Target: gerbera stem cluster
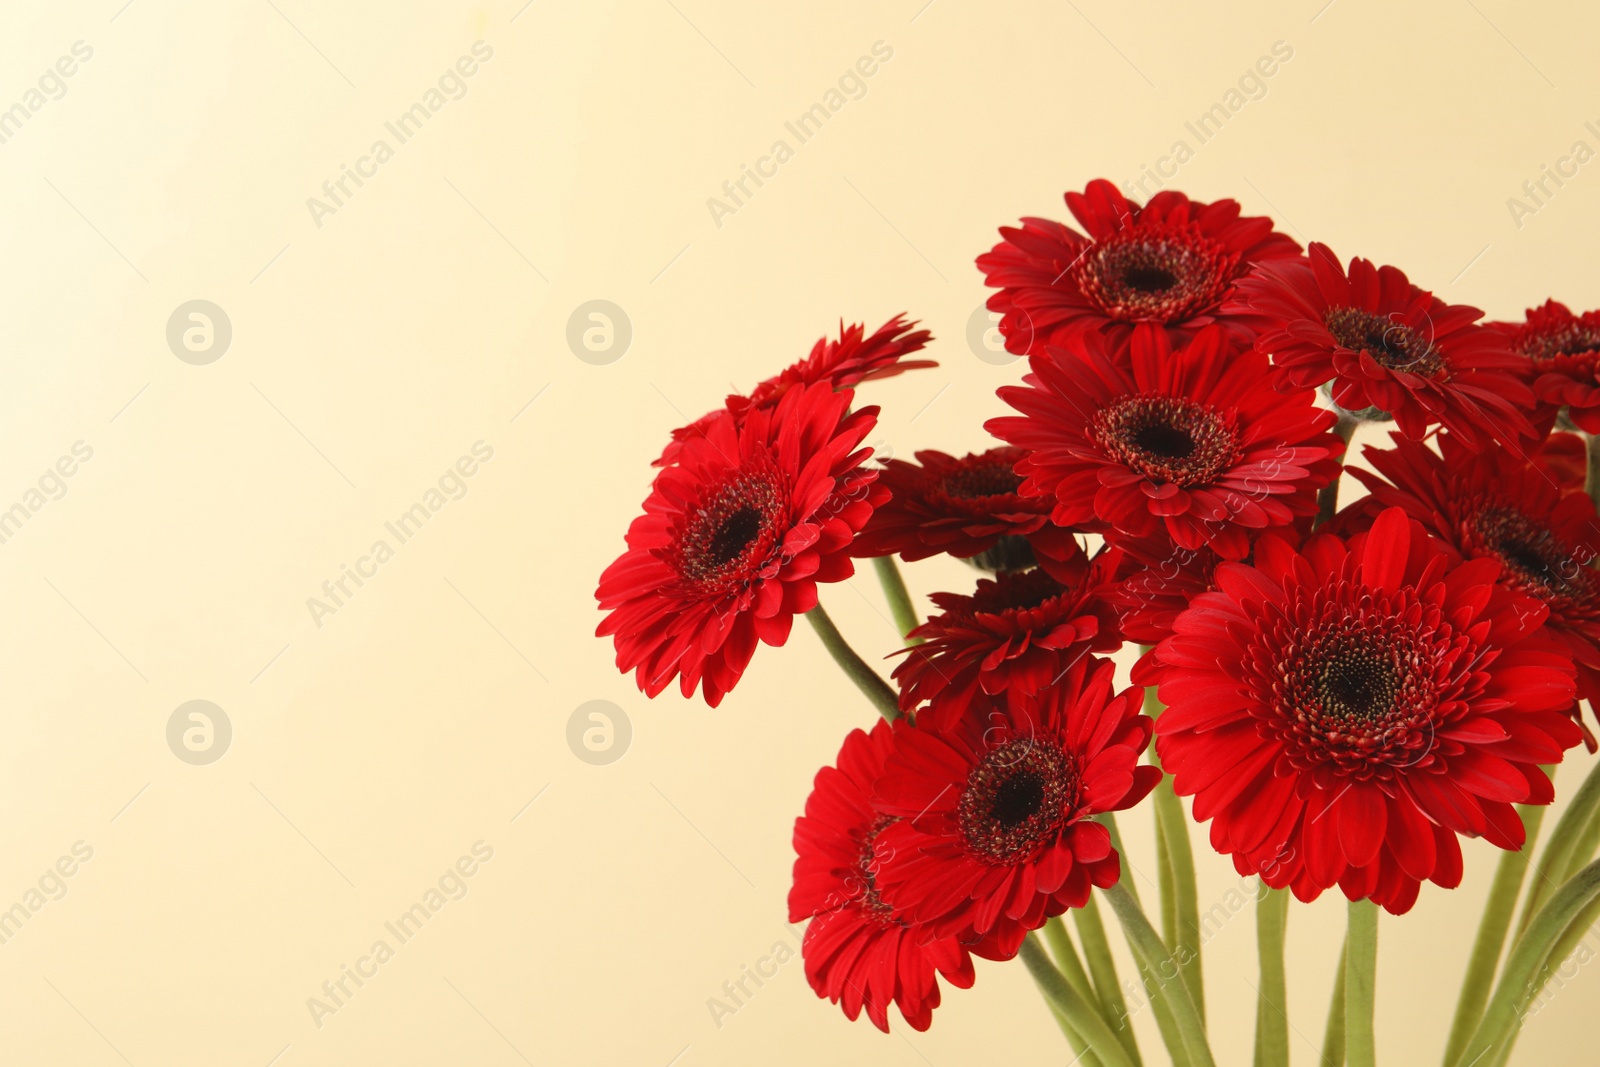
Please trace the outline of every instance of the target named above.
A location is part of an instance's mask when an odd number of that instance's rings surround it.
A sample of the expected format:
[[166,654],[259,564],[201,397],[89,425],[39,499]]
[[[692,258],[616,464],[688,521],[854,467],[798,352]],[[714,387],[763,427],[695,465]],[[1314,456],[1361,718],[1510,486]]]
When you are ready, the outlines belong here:
[[[932,338],[899,316],[875,331],[845,325],[781,372],[669,435],[648,499],[596,591],[618,664],[652,698],[676,681],[683,696],[729,704],[759,645],[785,645],[799,613],[881,721],[849,732],[795,821],[790,921],[805,922],[804,971],[816,994],[887,1031],[891,1005],[911,1028],[927,1029],[944,987],[970,988],[981,960],[1021,959],[1080,1063],[1143,1067],[1132,1019],[1145,1007],[1173,1065],[1213,1067],[1209,1016],[1254,1012],[1256,1067],[1288,1067],[1290,974],[1283,951],[1293,903],[1336,892],[1350,903],[1322,1053],[1325,1062],[1374,1067],[1380,912],[1397,917],[1464,880],[1463,839],[1505,850],[1465,973],[1443,1067],[1504,1065],[1548,978],[1600,913],[1600,771],[1589,772],[1536,862],[1529,862],[1558,766],[1573,751],[1600,749],[1590,724],[1600,690],[1600,318],[1551,301],[1508,323],[1442,300],[1396,268],[1300,245],[1230,200],[1200,202],[1168,189],[1141,205],[1098,180],[1065,200],[1078,225],[1028,217],[979,259],[1008,350],[1026,358],[1026,372],[997,390],[1012,412],[984,424],[993,439],[966,453],[925,450],[879,462],[863,447],[878,411],[855,404],[858,385],[934,363],[913,358]],[[1255,880],[1259,977],[1205,990],[1194,824],[1206,824],[1209,849]],[[857,559],[871,559],[896,633],[879,670],[851,646],[820,603],[820,587],[852,579]],[[1159,893],[1148,918],[1125,868],[1115,817],[1150,800]],[[939,556],[967,561],[978,572],[971,584],[914,599],[898,566]],[[1120,979],[1099,902],[1120,925],[1137,973]],[[1360,494],[1338,498],[1345,466]],[[1362,425],[1377,439],[1351,448]]]

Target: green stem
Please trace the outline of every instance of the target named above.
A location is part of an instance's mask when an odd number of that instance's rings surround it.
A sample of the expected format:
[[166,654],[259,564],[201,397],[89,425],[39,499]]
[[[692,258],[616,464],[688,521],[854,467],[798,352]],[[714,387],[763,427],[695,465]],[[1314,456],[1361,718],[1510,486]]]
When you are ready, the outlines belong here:
[[1591,812],[1587,824],[1575,837],[1572,845],[1569,850],[1568,861],[1560,876],[1560,880],[1564,881],[1576,874],[1578,870],[1595,858],[1596,852],[1600,847],[1600,804]]
[[900,715],[897,696],[894,690],[852,649],[819,603],[805,614],[828,651],[850,679],[873,704],[885,719],[892,722]]
[[1257,1014],[1256,1067],[1289,1067],[1289,1041],[1284,951],[1289,902],[1289,892],[1271,889],[1263,882],[1259,887],[1256,910],[1258,953],[1260,972]]
[[1345,985],[1344,976],[1347,965],[1348,943],[1347,938],[1341,947],[1326,1025],[1322,1054],[1322,1067],[1345,1067]]
[[1151,991],[1152,1001],[1162,1000],[1170,1011],[1179,1040],[1178,1049],[1169,1048],[1176,1060],[1180,1048],[1194,1067],[1216,1067],[1207,1041],[1204,1025],[1177,963],[1127,889],[1120,883],[1103,892],[1119,918],[1134,954],[1156,986]]
[[1548,957],[1547,964],[1538,987],[1532,992],[1536,997],[1547,980],[1549,968],[1558,966],[1572,956],[1578,945],[1600,918],[1600,897],[1591,902],[1560,938]]
[[[1340,474],[1318,493],[1318,513],[1313,528],[1320,527],[1336,514]],[[1358,425],[1357,420],[1341,412],[1332,431],[1348,446]]]
[[1081,1035],[1076,1032],[1058,1007],[1047,999],[1052,1016],[1076,1056],[1076,1062],[1084,1067],[1103,1067],[1102,1061],[1097,1057]]
[[[1173,788],[1171,776],[1165,776],[1152,791],[1152,804],[1155,816],[1160,863],[1158,869],[1161,877],[1163,933],[1166,943],[1172,946],[1203,1024],[1205,1013],[1198,898],[1194,861],[1186,813]],[[1147,714],[1156,719],[1164,709],[1153,686],[1145,690],[1144,706]],[[1149,754],[1150,764],[1160,767],[1153,745]]]
[[1187,816],[1180,800],[1173,791],[1171,777],[1165,777],[1152,793],[1157,818],[1163,825],[1162,843],[1168,854],[1174,885],[1175,909],[1175,931],[1168,939],[1181,963],[1183,973],[1203,1023],[1205,1018],[1205,1002],[1201,964],[1201,943],[1197,884]]
[[1349,901],[1346,961],[1344,975],[1346,1027],[1346,1055],[1349,1067],[1375,1067],[1374,1021],[1378,918],[1378,906],[1369,900]]
[[1045,937],[1057,967],[1073,987],[1084,999],[1103,1013],[1093,986],[1061,917],[1057,916],[1048,920],[1044,928]]
[[1517,928],[1519,935],[1526,930],[1538,910],[1574,871],[1588,861],[1588,857],[1575,857],[1573,853],[1585,837],[1590,820],[1600,814],[1600,763],[1597,763],[1584,780],[1556,825],[1538,863],[1534,865],[1526,902]]
[[1070,983],[1054,965],[1035,934],[1030,933],[1023,941],[1020,952],[1022,960],[1042,992],[1071,1028],[1106,1067],[1132,1067],[1117,1040],[1097,1011],[1073,989]]
[[[1535,985],[1528,992],[1523,1005],[1523,1011],[1527,1013],[1527,1004],[1537,999],[1548,982],[1552,971],[1573,955],[1578,945],[1600,917],[1600,897],[1596,898],[1568,927],[1548,956],[1544,965],[1536,973]],[[1485,1067],[1502,1067],[1508,1061],[1521,1031],[1520,1024],[1506,1040],[1504,1050]]]
[[1155,814],[1155,832],[1157,856],[1161,936],[1166,943],[1175,945],[1178,931],[1178,890],[1172,864],[1172,854],[1166,843],[1167,825],[1158,810]]
[[1534,918],[1512,949],[1499,983],[1486,1007],[1480,1025],[1467,1043],[1458,1062],[1474,1065],[1492,1049],[1499,1053],[1495,1063],[1507,1055],[1522,1021],[1522,1010],[1543,985],[1541,973],[1555,948],[1600,896],[1600,860],[1584,867],[1558,890]]
[[1477,1023],[1492,989],[1495,974],[1546,808],[1542,806],[1517,808],[1526,829],[1526,840],[1521,851],[1502,853],[1495,873],[1461,989],[1444,1056],[1445,1067],[1455,1063]]
[[909,592],[893,556],[882,556],[873,558],[873,565],[897,626],[908,645],[920,644],[922,640],[909,638],[910,633],[919,625],[920,621]]
[[1092,893],[1083,908],[1073,909],[1072,913],[1087,964],[1103,1014],[1135,1067],[1141,1067],[1142,1061],[1113,958],[1096,898]]

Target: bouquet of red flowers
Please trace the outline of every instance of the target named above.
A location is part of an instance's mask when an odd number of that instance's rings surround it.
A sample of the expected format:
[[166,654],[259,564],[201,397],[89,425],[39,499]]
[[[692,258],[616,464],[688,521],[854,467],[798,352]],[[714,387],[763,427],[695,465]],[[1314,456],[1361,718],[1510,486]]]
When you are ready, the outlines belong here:
[[[1492,323],[1415,285],[1399,269],[1300,245],[1228,199],[1204,204],[1165,190],[1141,206],[1098,180],[1065,201],[1081,227],[1030,217],[979,258],[1008,351],[1027,357],[1030,372],[998,393],[1015,413],[986,423],[996,447],[961,457],[930,450],[877,465],[864,443],[879,409],[855,404],[857,385],[920,367],[930,336],[899,316],[872,333],[852,325],[776,376],[671,435],[648,499],[596,591],[619,667],[653,697],[673,682],[715,706],[737,683],[759,644],[784,645],[800,613],[883,720],[848,735],[797,819],[790,920],[805,921],[804,969],[815,992],[887,1031],[891,1003],[912,1028],[927,1029],[945,983],[970,987],[974,957],[1023,960],[1081,1063],[1116,1067],[1142,1063],[1099,906],[1107,903],[1126,937],[1173,1064],[1210,1067],[1190,819],[1209,824],[1209,845],[1260,884],[1256,1064],[1288,1064],[1283,938],[1289,903],[1336,890],[1351,902],[1323,1061],[1370,1067],[1378,908],[1403,916],[1426,881],[1451,889],[1462,881],[1461,837],[1480,837],[1503,849],[1444,1052],[1445,1067],[1504,1065],[1528,1006],[1600,912],[1600,770],[1588,774],[1534,865],[1529,859],[1563,754],[1596,739],[1581,710],[1600,697],[1600,311],[1579,316],[1552,300],[1517,323]],[[819,604],[818,586],[851,577],[857,558],[871,558],[905,639],[889,680],[853,651]],[[1160,857],[1159,931],[1122,874],[1116,813],[1144,804],[1153,811]],[[970,591],[932,594],[938,614],[920,619],[895,564],[940,554],[966,559],[984,574]],[[1345,450],[1359,422],[1392,423],[1387,447],[1366,446],[1360,498],[1339,505]],[[1127,686],[1106,657],[1127,641],[1144,647]]]

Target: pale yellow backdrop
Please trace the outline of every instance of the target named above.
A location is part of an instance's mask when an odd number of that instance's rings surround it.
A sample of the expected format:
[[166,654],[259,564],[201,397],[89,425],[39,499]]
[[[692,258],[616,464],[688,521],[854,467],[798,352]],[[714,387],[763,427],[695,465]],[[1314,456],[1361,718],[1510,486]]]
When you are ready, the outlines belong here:
[[[1405,266],[1419,281],[1504,317],[1550,295],[1600,305],[1600,165],[1578,166],[1530,212],[1507,205],[1600,121],[1593,8],[1477,0],[1184,4],[930,2],[766,4],[689,0],[331,3],[312,0],[7,0],[0,17],[0,161],[0,511],[19,504],[0,550],[0,651],[7,708],[0,757],[0,909],[23,906],[0,950],[0,1063],[97,1065],[574,1064],[698,1067],[768,1063],[907,1065],[1067,1061],[1058,1035],[1018,965],[980,964],[977,988],[947,997],[930,1034],[881,1034],[811,997],[784,921],[792,820],[847,729],[873,718],[802,625],[787,649],[764,649],[723,707],[639,696],[592,634],[594,578],[618,550],[666,431],[797,357],[840,317],[876,323],[904,309],[932,326],[942,367],[870,388],[886,411],[874,443],[898,451],[980,448],[995,389],[1020,373],[967,335],[985,293],[971,260],[1020,214],[1062,215],[1061,192],[1101,175],[1127,182],[1189,142],[1173,185],[1275,214],[1290,233]],[[1425,890],[1413,915],[1383,922],[1378,1027],[1385,1063],[1433,1062],[1493,857],[1474,844],[1462,891]],[[1327,899],[1290,917],[1296,1062],[1315,1063],[1343,910]],[[1245,907],[1206,946],[1218,1061],[1248,1062],[1254,921]],[[1530,1022],[1517,1063],[1581,1062],[1590,1057],[1600,974],[1584,969]],[[596,766],[568,744],[569,719],[588,700],[612,701],[632,724],[622,759]],[[168,720],[192,699],[220,707],[233,733],[220,760],[197,766],[168,746]],[[869,576],[825,591],[826,603],[863,650],[887,653],[894,637]],[[611,301],[632,327],[622,358],[567,343],[569,317],[589,300]],[[232,342],[200,334],[170,346],[168,319],[194,299],[222,309]],[[872,77],[846,81],[824,128],[803,144],[785,129],[876,49]],[[716,1019],[707,1002],[753,967],[778,971],[731,1015]],[[1150,893],[1151,837],[1142,814],[1128,819],[1131,875]],[[909,569],[916,590],[965,587],[971,573],[942,561]],[[1242,884],[1224,860],[1202,854],[1203,907]],[[442,886],[435,913],[403,943],[385,927]],[[770,176],[719,211],[706,203],[758,163]],[[307,1001],[357,967],[365,979],[319,1013]],[[1221,103],[1229,119],[1203,144],[1184,126]],[[419,503],[429,518],[403,543],[385,527]],[[1274,45],[1291,57],[1228,97]],[[385,126],[421,107],[403,139]],[[1136,1021],[1156,1060],[1148,1011]]]

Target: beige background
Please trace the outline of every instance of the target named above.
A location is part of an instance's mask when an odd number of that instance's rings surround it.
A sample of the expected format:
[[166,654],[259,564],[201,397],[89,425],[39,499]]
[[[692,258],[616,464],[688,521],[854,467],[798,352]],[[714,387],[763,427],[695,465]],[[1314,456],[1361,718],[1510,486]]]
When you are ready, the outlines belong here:
[[[980,965],[977,988],[948,997],[931,1033],[882,1035],[813,999],[794,960],[719,1028],[706,1003],[784,940],[792,817],[847,729],[872,718],[802,625],[785,650],[764,649],[724,707],[639,696],[592,634],[594,579],[617,552],[666,431],[797,357],[841,316],[875,324],[904,308],[935,329],[942,368],[871,387],[886,412],[876,442],[897,451],[980,448],[995,389],[1020,371],[977,358],[965,331],[986,293],[971,260],[1020,214],[1063,215],[1060,193],[1101,174],[1124,181],[1158,158],[1278,40],[1294,55],[1182,170],[1174,184],[1275,214],[1292,233],[1404,266],[1421,282],[1506,317],[1549,295],[1596,305],[1600,164],[1585,168],[1519,229],[1505,202],[1600,120],[1592,47],[1600,17],[1582,4],[1459,3],[979,4],[955,0],[763,5],[704,0],[383,4],[269,0],[9,0],[0,11],[0,109],[16,102],[79,40],[94,54],[1,149],[0,509],[12,505],[80,439],[94,454],[0,549],[0,638],[8,714],[0,760],[0,909],[18,901],[79,840],[94,854],[0,950],[0,1062],[11,1064],[668,1064],[1065,1062],[1060,1039],[1018,965]],[[1425,892],[1414,914],[1382,924],[1379,1039],[1388,1064],[1435,1061],[1493,857],[1471,845],[1466,889]],[[894,58],[738,212],[715,225],[705,203],[880,40]],[[480,840],[494,858],[319,1029],[306,1004]],[[338,611],[316,625],[306,605],[479,440],[494,458]],[[481,39],[494,56],[320,228],[306,204]],[[1290,917],[1296,1060],[1315,1062],[1343,912],[1327,899]],[[1245,908],[1206,947],[1218,1062],[1248,1061],[1254,923]],[[1528,1027],[1517,1063],[1571,1062],[1588,1054],[1600,973],[1581,972]],[[191,698],[216,701],[233,722],[232,748],[209,767],[181,763],[164,740],[169,715]],[[574,307],[598,297],[625,308],[635,335],[623,359],[602,367],[578,360],[563,338]],[[197,297],[217,302],[233,322],[232,347],[210,366],[181,363],[164,340],[172,310]],[[625,708],[634,737],[619,763],[590,767],[568,750],[567,718],[593,698]],[[886,653],[894,637],[870,574],[824,596],[861,649]],[[1150,893],[1151,837],[1143,812],[1127,820],[1133,874]],[[910,569],[915,589],[965,588],[971,573],[943,560]],[[1224,859],[1202,859],[1204,907],[1241,884]]]

